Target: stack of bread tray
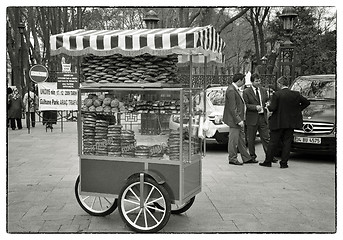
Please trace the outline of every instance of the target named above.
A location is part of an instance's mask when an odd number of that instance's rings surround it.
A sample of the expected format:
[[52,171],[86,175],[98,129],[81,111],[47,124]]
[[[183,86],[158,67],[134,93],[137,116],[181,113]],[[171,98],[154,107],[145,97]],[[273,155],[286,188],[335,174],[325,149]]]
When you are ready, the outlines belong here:
[[130,130],[122,130],[121,135],[121,149],[122,153],[121,156],[124,157],[135,157],[135,152],[136,144],[135,135],[134,131]]
[[107,143],[107,139],[108,129],[109,122],[105,120],[97,119],[95,125],[95,148],[95,154],[98,155],[108,155]]
[[108,126],[107,139],[108,155],[111,156],[121,156],[121,140],[122,126],[120,125],[110,125]]
[[93,155],[95,152],[95,132],[96,118],[96,114],[92,113],[87,113],[83,115],[83,129],[82,133],[83,143],[83,153],[87,155]]
[[92,84],[97,83],[98,85],[105,84],[113,84],[124,83],[129,84],[133,83],[144,84],[155,83],[178,84],[177,75],[177,67],[178,57],[174,54],[166,56],[153,56],[149,54],[145,54],[133,57],[123,56],[119,54],[115,54],[110,56],[99,56],[89,55],[84,58],[81,67],[83,78],[83,82],[86,84]]

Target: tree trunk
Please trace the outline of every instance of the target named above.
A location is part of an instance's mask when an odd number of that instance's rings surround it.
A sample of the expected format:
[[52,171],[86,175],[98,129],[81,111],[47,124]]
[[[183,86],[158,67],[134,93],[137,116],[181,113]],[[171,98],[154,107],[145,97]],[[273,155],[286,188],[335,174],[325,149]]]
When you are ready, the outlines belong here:
[[[249,21],[252,27],[253,36],[254,40],[255,50],[255,55],[257,59],[257,63],[259,63],[260,57],[260,53],[258,41],[258,36],[255,23],[254,18],[253,9],[251,9],[250,12],[250,19]],[[253,71],[255,70],[253,69],[252,69]]]

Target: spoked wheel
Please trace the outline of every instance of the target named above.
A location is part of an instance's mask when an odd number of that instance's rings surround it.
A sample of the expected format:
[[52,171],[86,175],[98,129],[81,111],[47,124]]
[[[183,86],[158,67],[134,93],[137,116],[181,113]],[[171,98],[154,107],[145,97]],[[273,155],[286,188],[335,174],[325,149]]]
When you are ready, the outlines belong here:
[[[119,196],[119,212],[124,222],[133,230],[137,232],[156,232],[160,230],[165,226],[169,219],[171,210],[171,205],[169,195],[165,188],[149,177],[144,179],[138,177],[128,181],[126,185],[123,187]],[[157,208],[155,204],[160,205]]]
[[[181,205],[175,204],[171,204],[171,214],[180,214],[186,212],[193,204],[195,200],[195,196],[193,197],[187,202]],[[157,208],[161,208],[162,207],[157,204],[159,203],[155,203],[155,205]]]
[[75,184],[75,195],[77,200],[79,204],[82,208],[85,211],[89,214],[95,216],[105,216],[111,214],[117,207],[117,199],[112,197],[101,197],[97,196],[81,195],[80,192],[80,176],[78,176],[78,177]]

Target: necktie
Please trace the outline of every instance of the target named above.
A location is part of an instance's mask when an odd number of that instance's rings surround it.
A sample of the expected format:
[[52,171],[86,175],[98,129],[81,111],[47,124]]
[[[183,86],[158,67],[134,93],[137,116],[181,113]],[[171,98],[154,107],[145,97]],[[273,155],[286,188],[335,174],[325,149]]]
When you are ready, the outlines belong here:
[[256,89],[256,95],[260,106],[261,104],[262,106],[261,101],[259,94],[259,91],[257,87]]
[[[260,106],[262,106],[261,100],[260,97],[258,88],[256,88],[256,95]],[[263,109],[262,111],[258,111],[259,114],[263,114]]]

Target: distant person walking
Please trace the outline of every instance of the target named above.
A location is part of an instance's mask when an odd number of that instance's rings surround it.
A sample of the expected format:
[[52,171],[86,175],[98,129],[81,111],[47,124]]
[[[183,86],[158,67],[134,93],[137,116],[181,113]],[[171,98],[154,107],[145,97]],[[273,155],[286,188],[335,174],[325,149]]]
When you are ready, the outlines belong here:
[[[35,111],[38,107],[38,98],[36,94],[35,95],[33,91],[31,88],[29,92],[29,96],[28,98],[28,93],[25,93],[23,100],[25,108],[26,116],[26,125],[28,129],[29,127],[29,118],[31,121],[32,127],[35,127]],[[30,104],[27,103],[30,101]]]
[[310,102],[298,92],[288,89],[288,80],[284,77],[280,77],[277,81],[277,85],[280,90],[274,93],[271,100],[270,105],[267,104],[268,110],[272,112],[272,114],[269,119],[270,139],[268,146],[266,160],[258,165],[267,167],[271,167],[273,158],[278,150],[279,143],[281,142],[282,148],[281,159],[280,164],[280,168],[288,168],[288,161],[289,159],[294,130],[296,128],[302,128],[303,121],[302,110],[309,106]]
[[250,79],[252,86],[244,90],[243,97],[247,107],[246,114],[246,121],[245,121],[247,128],[247,136],[249,153],[252,159],[256,160],[257,156],[255,152],[255,142],[257,131],[259,132],[259,136],[261,140],[264,151],[266,154],[269,140],[269,132],[267,116],[267,111],[265,108],[266,103],[269,98],[266,88],[261,87],[261,82],[260,75],[257,73],[252,74]]
[[10,121],[10,125],[13,131],[14,130],[16,129],[16,124],[17,122],[17,127],[19,130],[22,129],[22,125],[21,118],[22,120],[22,115],[24,108],[23,104],[22,99],[17,88],[16,87],[10,95],[9,93],[8,102],[8,117]]
[[7,87],[7,129],[10,125],[10,121],[9,117],[8,113],[9,115],[9,111],[11,100],[10,102],[10,97],[13,92],[12,88],[11,87]]
[[[229,126],[230,128],[228,145],[229,161],[230,164],[239,165],[243,165],[243,163],[247,163],[257,163],[257,161],[253,160],[249,154],[246,148],[245,143],[244,122],[245,112],[245,105],[242,94],[239,92],[239,88],[245,84],[244,74],[238,73],[233,76],[233,80],[232,84],[229,84],[226,91],[225,102],[223,117],[223,122]],[[240,162],[237,157],[237,148],[241,156],[243,162]]]

